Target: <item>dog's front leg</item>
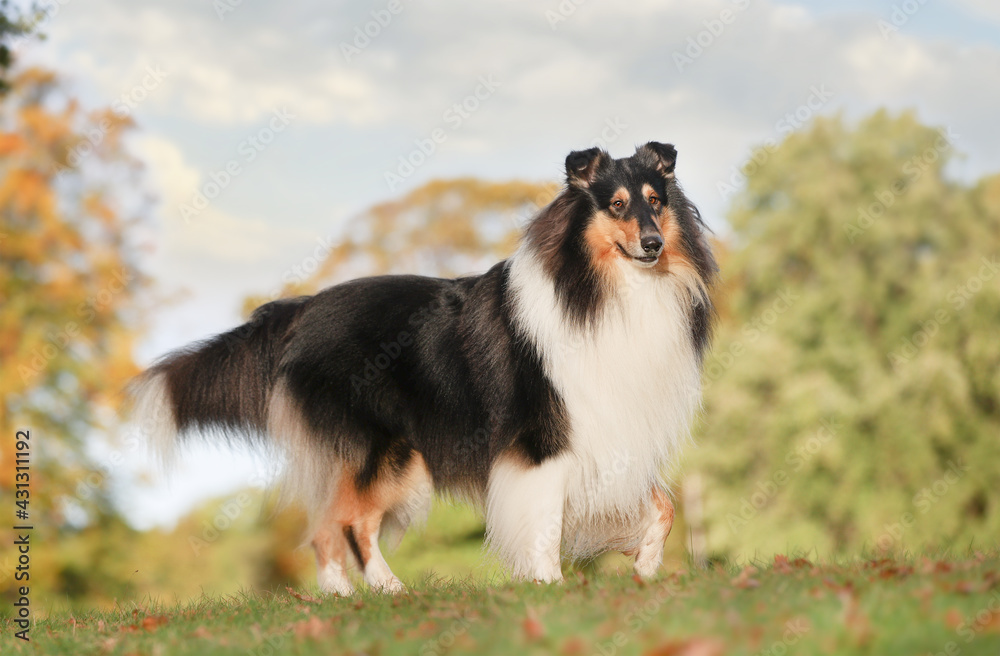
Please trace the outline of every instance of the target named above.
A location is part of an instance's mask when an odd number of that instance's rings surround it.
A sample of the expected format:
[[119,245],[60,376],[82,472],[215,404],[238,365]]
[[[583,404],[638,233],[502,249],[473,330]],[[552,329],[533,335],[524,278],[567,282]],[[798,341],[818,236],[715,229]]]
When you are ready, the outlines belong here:
[[642,578],[647,579],[655,575],[662,561],[664,543],[671,530],[674,518],[674,506],[664,490],[657,485],[653,487],[650,500],[647,507],[646,526],[641,540],[634,552],[635,559],[634,572]]
[[556,582],[562,579],[560,554],[565,496],[565,464],[562,458],[552,458],[538,465],[524,463],[513,459],[499,462],[491,474],[487,498],[487,541],[517,579],[540,582]]

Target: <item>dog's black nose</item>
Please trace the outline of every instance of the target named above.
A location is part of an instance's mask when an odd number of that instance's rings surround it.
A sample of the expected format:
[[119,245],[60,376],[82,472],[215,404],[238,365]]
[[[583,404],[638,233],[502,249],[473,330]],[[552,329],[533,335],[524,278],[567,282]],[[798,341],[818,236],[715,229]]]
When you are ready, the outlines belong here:
[[663,239],[658,235],[649,235],[641,238],[641,246],[644,252],[650,255],[658,255],[663,246]]

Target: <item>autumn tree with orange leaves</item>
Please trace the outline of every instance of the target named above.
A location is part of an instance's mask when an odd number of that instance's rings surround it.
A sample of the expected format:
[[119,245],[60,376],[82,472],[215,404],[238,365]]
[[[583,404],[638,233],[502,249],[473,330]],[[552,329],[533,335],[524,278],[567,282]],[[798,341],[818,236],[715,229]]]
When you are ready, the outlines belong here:
[[[342,235],[331,241],[317,261],[308,260],[290,270],[280,292],[281,296],[312,294],[327,286],[361,276],[403,273],[450,277],[484,271],[497,261],[511,255],[515,249],[523,227],[539,209],[550,202],[561,188],[555,183],[516,181],[493,182],[470,178],[431,181],[399,198],[377,204],[349,222]],[[272,297],[255,296],[246,300],[243,307],[245,315]]]
[[145,281],[136,264],[140,251],[134,234],[147,202],[136,190],[139,164],[123,150],[122,138],[132,126],[130,119],[108,111],[86,112],[63,92],[58,78],[50,72],[31,68],[8,76],[9,90],[0,100],[0,363],[0,490],[12,487],[14,436],[16,429],[31,429],[31,481],[30,520],[40,527],[56,528],[65,524],[67,508],[100,514],[108,510],[103,490],[106,473],[86,458],[85,442],[100,429],[112,425],[121,390],[138,369],[132,354],[140,317],[133,300]]

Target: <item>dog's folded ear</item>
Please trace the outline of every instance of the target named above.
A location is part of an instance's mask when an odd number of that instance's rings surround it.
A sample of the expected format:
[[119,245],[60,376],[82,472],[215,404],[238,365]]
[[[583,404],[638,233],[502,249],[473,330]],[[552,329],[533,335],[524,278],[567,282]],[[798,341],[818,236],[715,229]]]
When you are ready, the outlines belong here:
[[644,145],[639,147],[636,152],[644,154],[652,157],[656,169],[666,178],[673,178],[677,156],[677,152],[675,148],[672,144],[664,144],[657,142],[649,142]]
[[596,178],[598,172],[610,159],[609,155],[604,151],[596,147],[581,151],[572,151],[565,160],[567,180],[568,184],[584,188],[588,187]]

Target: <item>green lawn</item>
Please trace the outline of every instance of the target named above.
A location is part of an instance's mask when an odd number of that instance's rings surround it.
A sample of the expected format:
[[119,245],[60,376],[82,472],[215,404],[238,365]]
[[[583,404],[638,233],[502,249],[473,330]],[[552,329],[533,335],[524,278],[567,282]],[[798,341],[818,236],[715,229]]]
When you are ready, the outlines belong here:
[[75,615],[56,615],[35,624],[30,646],[13,638],[13,626],[5,621],[2,653],[79,654],[421,654],[640,654],[707,656],[719,654],[1000,654],[1000,553],[956,557],[868,560],[839,564],[817,564],[783,557],[759,566],[673,572],[652,583],[639,583],[628,576],[572,574],[562,586],[430,580],[414,585],[409,593],[396,597],[361,593],[351,598],[316,598],[307,590],[268,595],[249,594],[168,607],[155,604]]

